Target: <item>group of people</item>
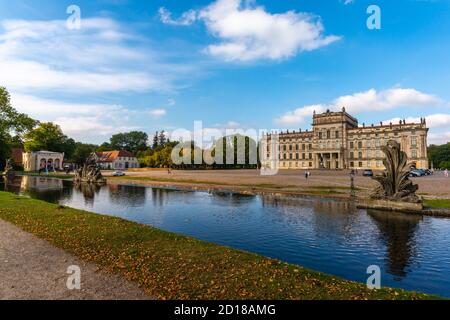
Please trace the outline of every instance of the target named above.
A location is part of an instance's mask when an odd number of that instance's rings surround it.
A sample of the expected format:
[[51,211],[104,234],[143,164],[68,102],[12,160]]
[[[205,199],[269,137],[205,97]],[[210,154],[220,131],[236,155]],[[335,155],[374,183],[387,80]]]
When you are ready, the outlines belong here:
[[308,179],[311,175],[311,172],[307,171],[305,173],[305,179],[308,180]]

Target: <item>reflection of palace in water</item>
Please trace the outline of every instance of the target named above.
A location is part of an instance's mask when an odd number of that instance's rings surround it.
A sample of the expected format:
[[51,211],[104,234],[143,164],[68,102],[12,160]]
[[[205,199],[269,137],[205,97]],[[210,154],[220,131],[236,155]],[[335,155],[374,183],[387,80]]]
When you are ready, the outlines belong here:
[[[340,234],[349,239],[359,234],[362,228],[367,229],[362,224],[367,223],[361,214],[365,211],[358,210],[352,202],[327,200],[321,199],[289,198],[267,196],[263,196],[261,198],[264,207],[271,206],[285,209],[279,211],[288,221],[293,223],[298,220],[290,218],[301,216],[311,222],[316,234],[329,235],[336,234]],[[408,272],[408,268],[413,263],[414,258],[417,254],[416,249],[415,237],[419,224],[424,218],[419,215],[409,215],[405,214],[373,210],[368,210],[369,223],[373,223],[379,231],[381,243],[385,245],[387,250],[386,259],[386,271],[391,274],[399,278],[405,277]]]

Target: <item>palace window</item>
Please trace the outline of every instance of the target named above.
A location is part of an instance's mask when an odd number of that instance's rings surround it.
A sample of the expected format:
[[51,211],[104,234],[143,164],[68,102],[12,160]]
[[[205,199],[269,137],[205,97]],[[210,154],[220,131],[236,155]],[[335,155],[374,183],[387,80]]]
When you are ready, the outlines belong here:
[[306,145],[304,144],[302,144],[302,150],[304,151],[306,149]]
[[358,144],[358,148],[361,149],[363,148],[363,144],[362,141],[359,141]]
[[330,130],[327,130],[327,139],[330,139],[331,138],[331,134]]
[[305,160],[306,159],[306,155],[304,152],[302,155],[302,160]]
[[412,152],[412,158],[417,158],[417,150],[412,150],[411,154]]
[[361,159],[363,158],[363,156],[362,152],[359,152],[358,154],[358,158]]
[[350,152],[350,158],[353,159],[354,157],[354,152]]
[[362,168],[363,166],[363,162],[359,162],[359,167]]
[[313,159],[313,154],[311,152],[309,155],[309,159]]
[[340,135],[340,132],[338,131],[336,131],[335,134],[336,139],[339,139]]
[[418,146],[417,145],[417,138],[416,137],[412,137],[411,140],[411,145],[414,147]]
[[296,153],[296,160],[299,160],[299,153]]
[[354,143],[352,140],[350,143],[350,148],[354,149],[352,148],[354,148]]
[[319,139],[322,139],[323,137],[323,136],[322,132],[319,132]]

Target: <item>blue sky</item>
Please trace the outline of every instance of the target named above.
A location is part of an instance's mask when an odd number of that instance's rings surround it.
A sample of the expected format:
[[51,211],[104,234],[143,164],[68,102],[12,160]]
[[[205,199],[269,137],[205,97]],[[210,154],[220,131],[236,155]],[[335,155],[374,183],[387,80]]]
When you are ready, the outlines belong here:
[[[157,130],[193,129],[193,122],[200,119],[205,127],[214,128],[236,127],[262,129],[309,129],[313,111],[345,107],[363,123],[375,123],[407,118],[410,122],[426,116],[430,127],[430,143],[443,143],[450,140],[450,1],[446,0],[355,0],[241,1],[237,0],[193,1],[154,0],[150,1],[113,0],[81,1],[0,1],[0,84],[10,90],[14,107],[44,121],[55,121],[68,134],[81,141],[100,143],[108,140],[111,134],[122,131],[141,130],[151,133]],[[367,9],[373,3],[381,8],[381,30],[369,30],[366,25]],[[74,4],[81,8],[81,29],[67,29],[67,7]]]

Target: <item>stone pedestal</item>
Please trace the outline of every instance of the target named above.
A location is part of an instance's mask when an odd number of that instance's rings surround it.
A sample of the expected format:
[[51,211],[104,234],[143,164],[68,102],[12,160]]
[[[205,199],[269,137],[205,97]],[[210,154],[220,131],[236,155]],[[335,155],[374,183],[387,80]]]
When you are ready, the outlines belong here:
[[410,213],[422,213],[424,208],[422,203],[416,203],[396,201],[380,200],[362,200],[357,203],[357,208],[368,209],[373,209],[387,211],[396,211]]

